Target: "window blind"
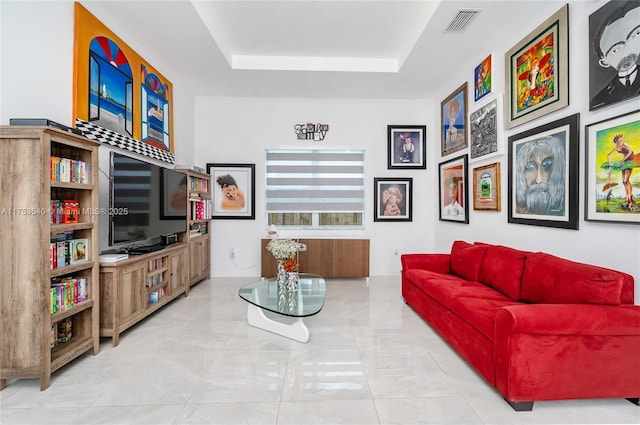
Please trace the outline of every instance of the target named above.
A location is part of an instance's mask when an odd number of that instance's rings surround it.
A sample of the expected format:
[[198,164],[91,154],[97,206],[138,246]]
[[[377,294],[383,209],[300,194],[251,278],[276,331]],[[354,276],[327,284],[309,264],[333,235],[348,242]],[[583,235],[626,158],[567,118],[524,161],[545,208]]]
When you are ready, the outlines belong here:
[[292,149],[290,150],[266,150],[266,208],[268,212],[364,212],[364,150],[334,150]]

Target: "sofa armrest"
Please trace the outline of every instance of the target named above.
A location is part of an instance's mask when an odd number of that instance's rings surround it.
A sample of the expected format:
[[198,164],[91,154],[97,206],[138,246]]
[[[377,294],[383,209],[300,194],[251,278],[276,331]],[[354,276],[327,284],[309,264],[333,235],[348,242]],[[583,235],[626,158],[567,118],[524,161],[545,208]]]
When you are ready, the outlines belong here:
[[451,273],[450,258],[450,254],[432,253],[434,254],[404,254],[401,256],[402,270],[404,272],[410,269],[421,269],[441,273]]
[[539,334],[546,335],[589,335],[593,336],[624,335],[635,335],[640,336],[640,306],[628,305],[611,306],[607,305],[583,304],[523,304],[500,308],[497,312],[495,326],[496,338],[501,333]]
[[634,398],[640,396],[640,370],[637,366],[637,357],[640,350],[640,306],[626,305],[615,306],[580,304],[524,304],[500,308],[497,312],[494,331],[494,359],[496,388],[506,399],[517,402],[549,400],[596,398]]

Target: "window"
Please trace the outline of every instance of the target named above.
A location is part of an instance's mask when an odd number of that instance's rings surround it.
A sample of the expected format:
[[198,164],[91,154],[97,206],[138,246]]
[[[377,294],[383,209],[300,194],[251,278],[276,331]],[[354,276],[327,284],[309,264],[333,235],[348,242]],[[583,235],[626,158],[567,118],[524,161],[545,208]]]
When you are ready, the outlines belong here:
[[319,228],[336,227],[362,227],[364,212],[364,150],[279,149],[266,151],[266,208],[269,225]]

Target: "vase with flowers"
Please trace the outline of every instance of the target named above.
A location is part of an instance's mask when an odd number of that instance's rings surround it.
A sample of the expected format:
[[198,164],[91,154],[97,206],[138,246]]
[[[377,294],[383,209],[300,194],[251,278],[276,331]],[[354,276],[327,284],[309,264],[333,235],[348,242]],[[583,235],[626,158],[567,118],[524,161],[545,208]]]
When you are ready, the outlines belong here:
[[291,239],[280,238],[273,239],[267,244],[267,248],[277,260],[278,264],[278,273],[276,279],[279,286],[290,291],[296,291],[298,286],[299,269],[300,263],[297,259],[297,252],[306,251],[307,245]]

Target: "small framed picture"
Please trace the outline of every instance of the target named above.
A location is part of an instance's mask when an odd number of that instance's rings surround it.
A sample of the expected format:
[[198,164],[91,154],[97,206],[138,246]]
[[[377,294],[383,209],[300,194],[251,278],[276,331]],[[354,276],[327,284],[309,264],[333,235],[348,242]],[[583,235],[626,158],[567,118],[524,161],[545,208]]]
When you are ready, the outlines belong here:
[[505,84],[507,96],[506,127],[511,128],[565,107],[569,105],[569,69],[568,4],[565,5],[526,36],[505,54]]
[[503,138],[501,129],[502,117],[502,108],[500,99],[497,95],[493,100],[490,100],[471,113],[469,118],[470,134],[470,161],[482,159],[503,154]]
[[586,171],[585,220],[600,221],[640,224],[640,189],[637,176],[640,172],[640,109],[626,114],[591,124],[586,126]]
[[477,102],[492,91],[492,56],[491,54],[483,60],[474,70],[474,101]]
[[426,130],[426,126],[420,125],[407,125],[403,126],[397,125],[388,125],[388,169],[426,169],[426,148],[425,144]]
[[439,164],[439,217],[440,221],[448,221],[459,222],[469,224],[469,216],[467,184],[467,177],[468,161],[467,154],[444,162]]
[[488,165],[477,167],[473,169],[473,210],[497,211],[501,210],[500,168],[500,163],[496,162]]
[[508,222],[513,223],[571,229],[578,230],[578,162],[579,158],[578,139],[579,114],[575,114],[509,137],[509,147],[508,182],[509,186],[508,205]]
[[374,180],[374,221],[412,221],[412,178],[382,178],[376,177]]
[[255,164],[222,164],[206,163],[207,172],[211,175],[213,189],[212,194],[213,206],[212,219],[255,219]]
[[444,156],[460,150],[464,149],[468,146],[467,131],[468,126],[467,105],[467,83],[465,82],[446,98],[441,103],[441,155]]

